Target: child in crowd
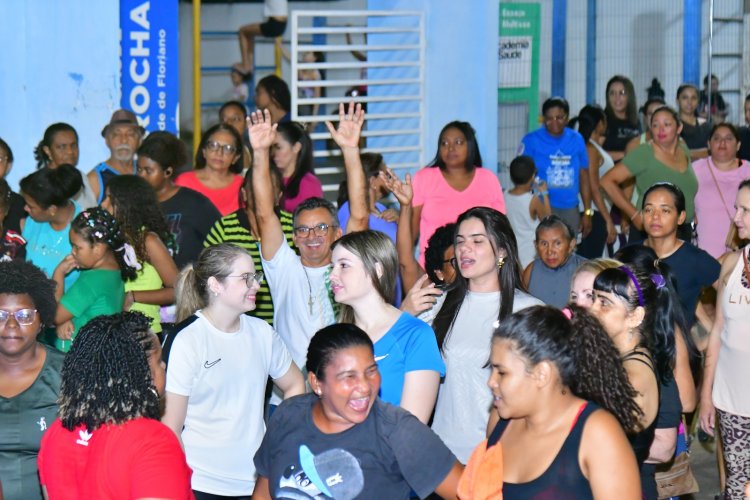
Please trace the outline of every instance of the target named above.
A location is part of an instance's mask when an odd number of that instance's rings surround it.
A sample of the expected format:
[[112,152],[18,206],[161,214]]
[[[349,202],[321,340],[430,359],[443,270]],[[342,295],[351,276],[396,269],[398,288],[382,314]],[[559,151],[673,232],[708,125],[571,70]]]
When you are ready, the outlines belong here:
[[[57,330],[56,348],[64,352],[68,352],[77,333],[94,316],[113,314],[121,311],[124,299],[124,280],[133,280],[139,267],[132,247],[125,243],[123,235],[114,217],[102,208],[94,207],[79,213],[71,224],[69,235],[72,252],[62,260],[55,270],[52,277],[57,285],[55,294],[58,304],[55,319]],[[75,267],[81,270],[80,276],[69,289],[65,291],[64,276]]]
[[549,305],[561,308],[569,302],[569,287],[575,271],[586,259],[575,253],[576,241],[574,230],[559,216],[552,214],[542,219],[536,229],[535,244],[539,257],[526,267],[523,274],[523,281],[529,292]]
[[[522,155],[515,158],[510,165],[510,177],[515,187],[505,192],[507,216],[515,233],[522,267],[526,267],[534,260],[536,252],[534,244],[536,228],[540,220],[551,214],[551,209],[546,182],[542,180],[535,186],[536,167],[532,158],[528,156]],[[537,190],[536,194],[531,190],[535,187]]]
[[16,231],[8,227],[5,223],[5,218],[10,210],[12,202],[12,191],[7,183],[4,179],[0,178],[0,261],[5,261],[17,259],[25,259],[25,253],[26,240]]
[[145,179],[130,175],[121,175],[111,180],[107,186],[102,207],[113,215],[121,227],[126,241],[132,245],[135,257],[142,267],[138,272],[136,278],[126,282],[124,310],[143,312],[152,319],[151,330],[158,335],[162,330],[160,312],[160,306],[174,303],[174,285],[177,279],[178,271],[172,256],[174,251],[173,239],[159,205],[154,191]]

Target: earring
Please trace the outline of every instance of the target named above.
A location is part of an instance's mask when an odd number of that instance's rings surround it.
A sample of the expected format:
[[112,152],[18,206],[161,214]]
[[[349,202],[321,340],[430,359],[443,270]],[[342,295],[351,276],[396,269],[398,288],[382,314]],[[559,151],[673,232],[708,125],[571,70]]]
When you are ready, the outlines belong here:
[[219,293],[218,295],[218,292],[213,291],[212,294],[213,297],[218,297]]
[[503,268],[505,262],[505,258],[504,256],[500,256],[497,260],[497,266],[498,270],[502,269],[502,266]]

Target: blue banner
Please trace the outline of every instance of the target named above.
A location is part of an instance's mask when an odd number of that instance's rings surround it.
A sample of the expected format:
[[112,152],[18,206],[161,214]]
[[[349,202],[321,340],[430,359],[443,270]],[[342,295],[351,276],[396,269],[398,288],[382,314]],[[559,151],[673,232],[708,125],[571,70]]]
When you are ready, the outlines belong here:
[[177,134],[179,122],[178,13],[178,0],[156,0],[152,6],[150,1],[138,0],[120,0],[121,56],[121,86],[122,90],[121,107],[133,111],[138,118],[140,124],[149,131],[163,130]]

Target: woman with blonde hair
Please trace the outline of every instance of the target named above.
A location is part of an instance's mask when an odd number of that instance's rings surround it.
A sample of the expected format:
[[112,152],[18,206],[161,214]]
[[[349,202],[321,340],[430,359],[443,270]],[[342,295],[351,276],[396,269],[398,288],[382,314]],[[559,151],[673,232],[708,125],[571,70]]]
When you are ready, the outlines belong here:
[[231,496],[251,496],[255,483],[255,471],[252,459],[260,444],[264,431],[263,410],[266,382],[269,375],[287,398],[304,392],[304,381],[281,339],[265,321],[244,314],[255,308],[255,296],[263,276],[261,272],[256,272],[253,260],[245,250],[230,244],[220,244],[203,250],[194,265],[185,267],[179,279],[178,317],[191,313],[164,342],[164,359],[168,361],[165,411],[163,422],[182,440],[189,465],[193,469],[192,486],[198,500],[212,495]]
[[383,380],[380,392],[381,399],[409,411],[424,423],[429,420],[436,400],[440,378],[446,373],[432,329],[426,323],[400,311],[392,305],[398,268],[398,262],[395,246],[387,235],[378,231],[367,230],[346,234],[332,245],[333,267],[330,276],[333,294],[337,303],[341,304],[340,322],[354,324],[366,332],[374,344],[375,356]]
[[606,258],[600,258],[586,261],[579,265],[572,276],[570,286],[570,295],[569,302],[587,309],[593,305],[595,298],[593,288],[593,284],[596,277],[599,273],[607,269],[619,267],[623,264],[617,260]]

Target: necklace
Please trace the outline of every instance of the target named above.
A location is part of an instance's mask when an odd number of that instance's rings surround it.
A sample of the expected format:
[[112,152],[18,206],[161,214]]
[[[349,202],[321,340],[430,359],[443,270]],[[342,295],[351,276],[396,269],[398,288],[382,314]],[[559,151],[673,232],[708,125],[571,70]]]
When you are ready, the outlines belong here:
[[743,268],[741,278],[741,283],[746,289],[750,289],[750,265],[748,259],[747,252],[743,249],[741,253],[743,261]]
[[314,297],[313,299],[311,283],[309,277],[309,276],[304,265],[302,265],[303,271],[305,275],[308,286],[308,300],[309,314],[312,315],[313,313]]

